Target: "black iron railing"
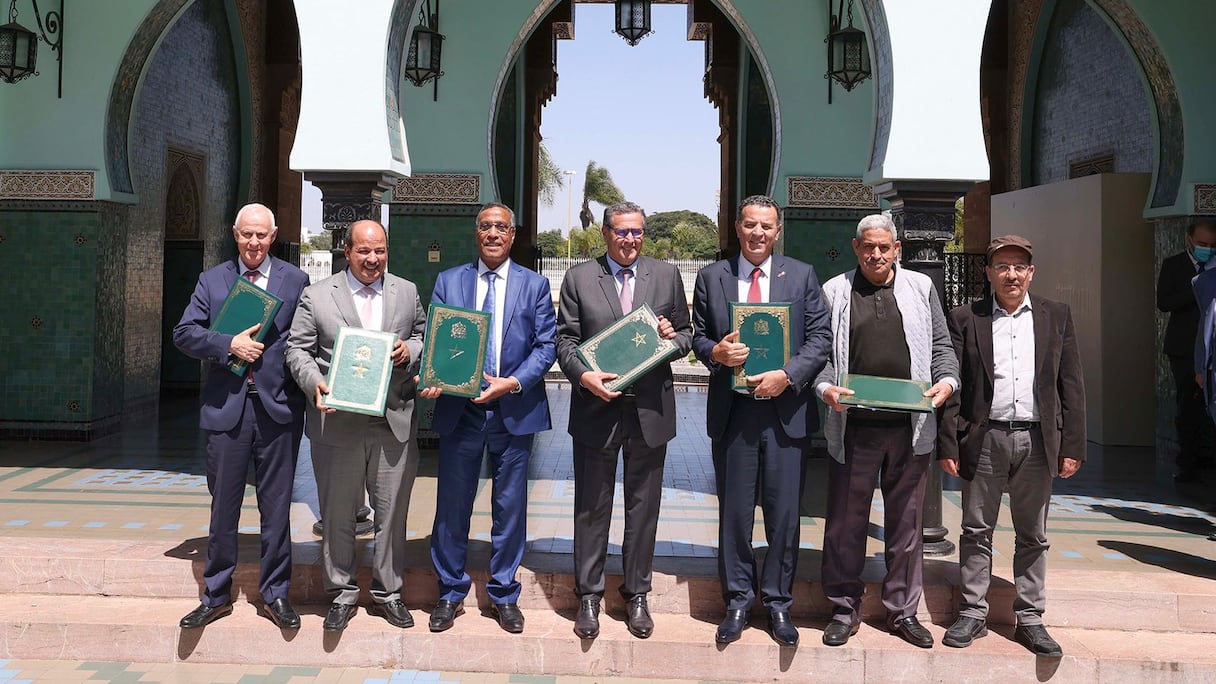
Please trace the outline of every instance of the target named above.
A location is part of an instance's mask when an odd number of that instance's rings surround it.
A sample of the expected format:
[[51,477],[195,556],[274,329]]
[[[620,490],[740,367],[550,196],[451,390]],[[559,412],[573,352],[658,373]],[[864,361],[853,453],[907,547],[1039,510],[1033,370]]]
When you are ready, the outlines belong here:
[[988,281],[985,274],[986,256],[982,254],[958,253],[946,253],[945,258],[945,272],[944,279],[946,306],[948,310],[988,297],[990,293]]

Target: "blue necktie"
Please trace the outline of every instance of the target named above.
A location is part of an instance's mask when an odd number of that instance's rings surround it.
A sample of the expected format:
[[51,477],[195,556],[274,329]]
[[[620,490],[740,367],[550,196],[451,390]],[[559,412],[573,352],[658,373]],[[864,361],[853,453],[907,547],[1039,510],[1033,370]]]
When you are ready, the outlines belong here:
[[[483,374],[494,376],[497,372],[497,358],[494,329],[494,313],[496,297],[495,286],[497,275],[493,270],[482,274],[487,283],[486,295],[482,305],[481,310],[491,315],[491,324],[488,331],[486,353],[483,368]],[[488,386],[487,382],[483,380],[483,387]]]

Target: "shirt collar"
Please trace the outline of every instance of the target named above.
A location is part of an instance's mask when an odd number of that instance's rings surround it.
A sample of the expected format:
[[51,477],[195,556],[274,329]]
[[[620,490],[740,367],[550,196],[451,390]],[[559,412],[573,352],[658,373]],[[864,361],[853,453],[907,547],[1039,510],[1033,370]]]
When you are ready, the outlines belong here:
[[612,276],[615,278],[619,276],[620,271],[626,268],[630,269],[635,278],[637,275],[637,259],[630,266],[622,266],[609,256],[606,257]]
[[1018,309],[1012,314],[1007,313],[996,300],[995,296],[992,297],[992,314],[994,317],[1005,316],[1015,316],[1023,312],[1032,310],[1030,294],[1027,293]]
[[[748,261],[744,255],[740,254],[738,257],[738,272],[741,279],[749,279],[753,270],[757,266]],[[758,265],[765,277],[771,277],[772,259],[771,253],[762,263]]]
[[[364,288],[364,284],[354,277],[349,268],[345,272],[348,285],[352,294],[356,293]],[[370,286],[375,293],[380,294],[383,290],[383,277],[373,282]]]
[[248,271],[253,270],[259,273],[261,277],[269,278],[270,268],[270,260],[269,256],[263,259],[260,265],[254,269],[249,269],[238,255],[237,263],[240,275],[244,276]]
[[497,268],[491,269],[479,258],[477,262],[478,270],[478,277],[482,278],[485,273],[492,271],[496,273],[499,279],[505,281],[511,262],[509,258],[505,259]]

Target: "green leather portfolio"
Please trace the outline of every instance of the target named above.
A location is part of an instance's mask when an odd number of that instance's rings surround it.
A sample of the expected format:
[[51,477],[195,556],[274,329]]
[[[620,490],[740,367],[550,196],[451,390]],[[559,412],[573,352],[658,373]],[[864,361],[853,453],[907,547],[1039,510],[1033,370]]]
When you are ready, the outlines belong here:
[[746,382],[746,377],[782,368],[789,360],[791,353],[791,342],[790,325],[791,303],[749,303],[731,302],[730,307],[732,329],[739,332],[739,342],[748,346],[750,350],[746,363],[735,368],[732,380],[732,389],[743,390],[752,386]]
[[[252,337],[255,341],[262,342],[269,330],[269,325],[281,307],[283,302],[276,296],[266,291],[242,277],[238,277],[211,324],[210,330],[233,336],[259,323],[261,327]],[[248,362],[231,356],[227,366],[234,375],[245,376]]]
[[321,401],[324,406],[344,411],[379,416],[384,414],[390,378],[393,364],[391,355],[398,336],[394,333],[340,326],[335,342],[326,381],[330,391]]
[[855,374],[845,374],[840,386],[853,390],[856,394],[840,396],[839,403],[860,408],[890,410],[913,412],[933,412],[932,398],[922,396],[930,387],[929,382]]
[[445,394],[466,397],[477,397],[481,392],[482,376],[488,338],[491,333],[491,314],[482,311],[432,303],[429,308],[420,374],[420,388],[431,387],[441,388]]
[[667,361],[678,349],[674,342],[661,338],[657,332],[658,318],[647,304],[643,304],[578,346],[577,351],[579,357],[591,370],[616,374],[617,378],[605,383],[605,387],[611,391],[623,390],[659,363]]

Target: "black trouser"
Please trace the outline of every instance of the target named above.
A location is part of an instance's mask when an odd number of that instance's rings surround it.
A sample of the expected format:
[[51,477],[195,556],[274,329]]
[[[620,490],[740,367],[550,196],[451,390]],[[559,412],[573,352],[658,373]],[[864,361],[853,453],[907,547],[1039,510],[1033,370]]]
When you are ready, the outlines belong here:
[[1212,460],[1210,445],[1213,430],[1212,419],[1207,413],[1204,400],[1203,391],[1195,381],[1194,360],[1190,357],[1168,356],[1175,386],[1175,426],[1179,447],[1176,464],[1180,472],[1188,472],[1196,469],[1203,463],[1211,464]]

